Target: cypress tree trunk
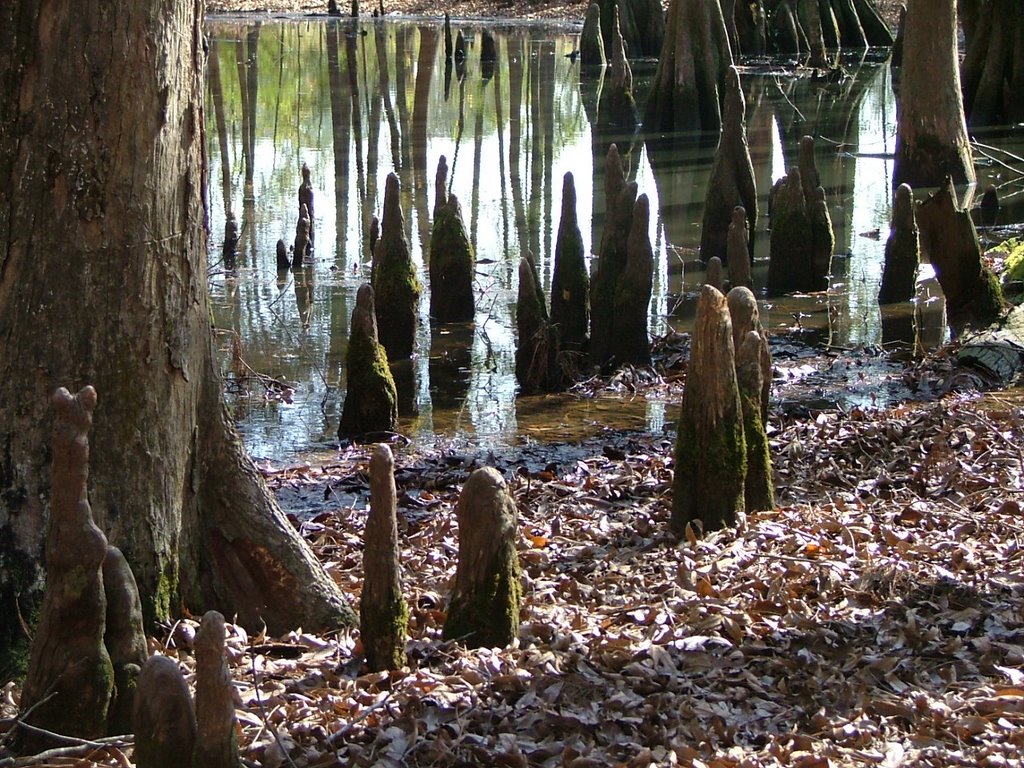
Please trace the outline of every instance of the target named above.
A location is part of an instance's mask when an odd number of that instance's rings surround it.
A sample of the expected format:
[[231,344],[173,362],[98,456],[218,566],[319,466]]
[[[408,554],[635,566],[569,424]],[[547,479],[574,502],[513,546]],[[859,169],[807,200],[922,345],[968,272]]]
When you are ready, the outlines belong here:
[[50,506],[47,458],[49,395],[61,385],[75,390],[92,383],[100,396],[94,419],[90,497],[97,524],[132,564],[148,620],[171,615],[185,602],[193,612],[214,606],[253,627],[265,621],[273,632],[300,625],[308,629],[355,620],[335,586],[284,517],[243,448],[224,407],[211,334],[204,221],[204,156],[202,3],[174,0],[58,1],[43,6],[29,0],[15,0],[0,9],[0,209],[0,562],[0,650],[16,639],[17,615],[30,616],[41,586],[40,552]]
[[894,176],[896,185],[907,183],[915,188],[940,186],[948,175],[957,184],[974,182],[975,175],[965,120],[958,65],[956,0],[909,0],[907,8]]

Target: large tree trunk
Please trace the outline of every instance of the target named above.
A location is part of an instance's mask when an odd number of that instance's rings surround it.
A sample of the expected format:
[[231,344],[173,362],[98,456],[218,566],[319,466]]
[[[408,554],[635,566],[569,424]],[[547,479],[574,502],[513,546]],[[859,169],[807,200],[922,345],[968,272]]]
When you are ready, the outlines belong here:
[[17,0],[0,9],[0,179],[0,415],[0,649],[16,639],[14,615],[28,616],[41,588],[41,549],[50,505],[47,467],[50,393],[62,385],[75,390],[92,383],[99,395],[92,441],[91,502],[98,524],[129,561],[139,583],[147,619],[166,617],[185,603],[194,613],[213,606],[251,626],[265,621],[273,632],[299,625],[309,628],[355,620],[337,589],[284,517],[243,448],[223,405],[211,334],[204,221],[204,152],[202,3],[176,0],[57,1],[46,4]]
[[958,66],[956,0],[909,0],[907,8],[895,167],[895,184],[906,183],[915,188],[940,186],[948,174],[955,183],[973,183],[975,176],[965,121]]
[[1019,97],[1024,85],[1024,8],[1019,0],[958,0],[965,35],[966,51],[961,70],[964,106],[968,123],[971,127],[1014,124],[1024,120],[1024,101]]

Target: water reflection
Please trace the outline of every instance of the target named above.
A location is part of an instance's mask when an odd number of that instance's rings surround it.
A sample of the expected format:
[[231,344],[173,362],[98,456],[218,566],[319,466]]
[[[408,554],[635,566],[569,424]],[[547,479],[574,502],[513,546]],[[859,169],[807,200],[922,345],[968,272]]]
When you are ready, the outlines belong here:
[[[256,456],[279,456],[334,440],[343,392],[347,326],[357,287],[369,278],[368,241],[371,218],[381,212],[384,176],[393,170],[401,180],[405,222],[415,264],[425,283],[435,169],[441,154],[450,159],[449,187],[462,200],[477,258],[477,313],[473,326],[431,328],[424,296],[416,358],[405,377],[403,431],[417,439],[458,433],[487,444],[510,444],[539,425],[564,430],[586,418],[562,418],[564,402],[555,397],[516,402],[514,374],[514,308],[518,259],[527,248],[536,255],[540,279],[549,288],[559,201],[553,181],[572,170],[587,253],[599,236],[603,217],[603,159],[612,140],[627,152],[630,176],[651,199],[656,271],[649,319],[652,333],[686,327],[702,274],[696,257],[703,200],[714,149],[689,142],[651,156],[646,145],[602,121],[600,80],[579,81],[574,30],[518,24],[488,26],[496,38],[497,61],[487,72],[480,66],[479,25],[458,26],[470,43],[465,63],[453,72],[444,59],[441,22],[337,21],[210,22],[209,172],[221,189],[210,193],[211,238],[218,241],[228,215],[240,209],[240,254],[235,270],[214,263],[211,280],[217,325],[237,332],[241,354],[250,367],[294,386],[290,401],[247,402],[239,413],[246,445]],[[781,72],[744,72],[748,126],[762,213],[770,185],[796,157],[796,144],[803,133],[816,134],[818,163],[836,230],[835,290],[817,296],[774,300],[765,313],[772,328],[805,324],[822,328],[832,343],[845,346],[880,342],[883,326],[875,299],[888,223],[895,112],[887,67],[876,61],[848,61],[848,76],[840,83],[795,79]],[[310,167],[316,202],[315,249],[306,269],[277,274],[274,244],[294,231],[301,164]],[[757,224],[755,281],[763,286],[768,241],[764,214]],[[665,418],[665,404],[638,404],[631,417],[659,429]],[[634,68],[639,104],[651,71]]]

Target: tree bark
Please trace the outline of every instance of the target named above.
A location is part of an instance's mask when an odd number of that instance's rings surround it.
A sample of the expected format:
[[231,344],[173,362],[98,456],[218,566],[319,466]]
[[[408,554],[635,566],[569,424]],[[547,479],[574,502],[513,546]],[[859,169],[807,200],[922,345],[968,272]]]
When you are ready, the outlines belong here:
[[961,68],[964,108],[970,127],[1013,124],[1024,120],[1024,107],[1019,96],[1024,86],[1024,10],[1018,0],[960,0],[966,48]]
[[974,182],[975,175],[965,120],[958,65],[956,0],[909,0],[907,8],[894,176],[896,185],[906,183],[915,188],[940,186],[948,174],[956,184]]
[[133,566],[148,620],[170,616],[183,602],[196,612],[213,605],[252,627],[265,621],[272,632],[300,625],[308,629],[355,621],[339,592],[285,518],[243,449],[224,406],[211,335],[204,220],[204,156],[202,3],[175,0],[59,1],[46,5],[20,0],[0,12],[0,187],[0,521],[0,616],[0,648],[12,641],[15,614],[28,615],[41,587],[40,549],[51,502],[47,461],[48,395],[60,386],[95,385],[100,398],[95,417],[90,497],[97,523]]

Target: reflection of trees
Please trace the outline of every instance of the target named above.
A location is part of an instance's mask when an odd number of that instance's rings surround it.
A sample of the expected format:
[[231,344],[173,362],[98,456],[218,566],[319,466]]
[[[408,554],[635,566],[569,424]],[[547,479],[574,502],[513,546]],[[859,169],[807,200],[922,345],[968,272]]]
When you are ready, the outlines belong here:
[[218,39],[214,37],[210,43],[208,71],[209,81],[209,87],[214,108],[215,121],[221,164],[221,181],[224,207],[226,216],[232,212],[230,158],[224,104],[223,87],[221,82],[220,65],[220,48]]
[[256,120],[256,111],[259,81],[258,76],[258,48],[261,26],[258,22],[249,28],[244,39],[236,42],[235,51],[242,106],[243,160],[245,177],[244,196],[246,200],[254,198],[254,163]]
[[521,35],[515,35],[510,38],[507,46],[510,88],[509,95],[509,135],[510,139],[509,158],[510,178],[517,236],[521,248],[528,246],[528,238],[522,180],[520,175],[522,143],[522,99],[524,79],[523,63],[524,57],[524,42]]
[[334,177],[336,197],[336,258],[340,266],[344,267],[347,263],[347,254],[348,188],[351,159],[348,133],[352,120],[352,101],[346,96],[342,79],[340,59],[340,38],[342,26],[341,22],[332,22],[327,25],[327,57],[330,91],[330,102],[334,157]]

